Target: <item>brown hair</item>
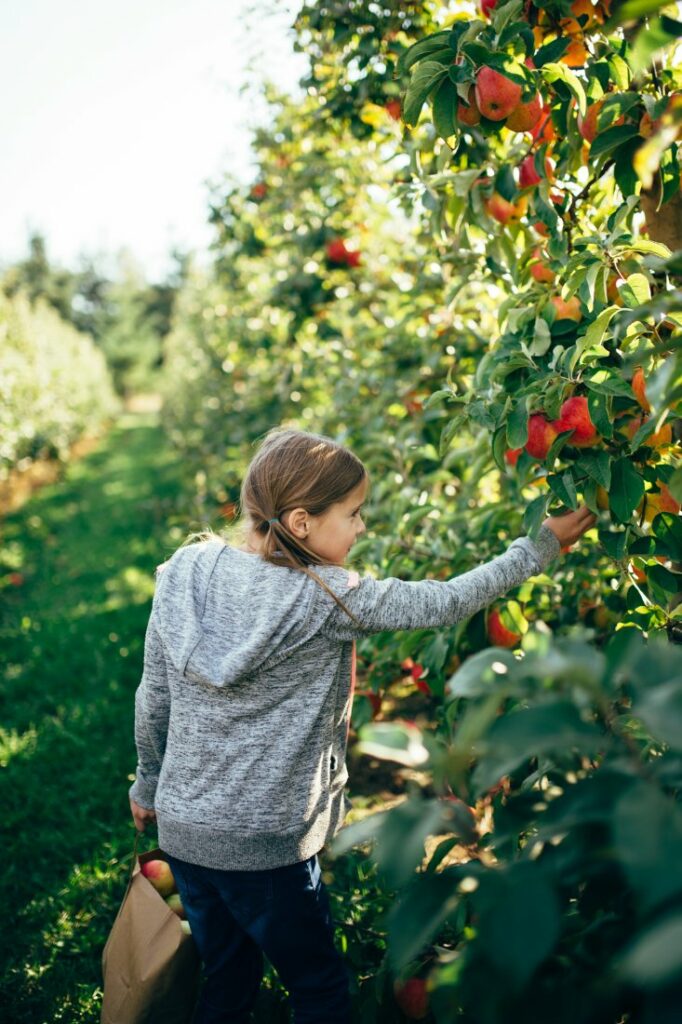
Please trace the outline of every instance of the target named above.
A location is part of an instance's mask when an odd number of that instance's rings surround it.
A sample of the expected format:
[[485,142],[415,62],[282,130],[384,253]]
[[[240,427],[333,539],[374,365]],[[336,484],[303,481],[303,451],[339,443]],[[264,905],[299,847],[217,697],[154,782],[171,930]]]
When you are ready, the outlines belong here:
[[[230,527],[241,531],[243,538],[249,532],[256,532],[262,539],[261,558],[274,565],[291,568],[304,572],[319,583],[358,626],[362,624],[310,566],[330,564],[289,531],[282,519],[283,513],[298,507],[304,508],[312,517],[322,515],[331,505],[342,500],[368,476],[362,461],[341,444],[328,437],[296,429],[276,427],[267,432],[249,466],[242,484],[239,508],[241,519]],[[184,543],[215,536],[212,530],[188,536]],[[277,517],[273,524],[268,521]]]

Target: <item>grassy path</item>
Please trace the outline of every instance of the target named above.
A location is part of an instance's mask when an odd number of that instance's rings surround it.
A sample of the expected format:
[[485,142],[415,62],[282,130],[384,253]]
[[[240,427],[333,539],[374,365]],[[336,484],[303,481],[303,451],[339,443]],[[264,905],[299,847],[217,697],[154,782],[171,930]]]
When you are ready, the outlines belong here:
[[[101,951],[125,887],[134,831],[126,794],[135,765],[133,696],[140,678],[145,630],[153,592],[153,569],[182,541],[193,510],[183,508],[181,470],[153,414],[125,414],[89,455],[70,465],[61,481],[41,489],[20,509],[0,522],[0,577],[11,581],[0,593],[0,778],[3,834],[0,879],[4,923],[0,935],[0,1019],[25,1024],[99,1022]],[[155,832],[150,832],[148,847],[155,845]]]

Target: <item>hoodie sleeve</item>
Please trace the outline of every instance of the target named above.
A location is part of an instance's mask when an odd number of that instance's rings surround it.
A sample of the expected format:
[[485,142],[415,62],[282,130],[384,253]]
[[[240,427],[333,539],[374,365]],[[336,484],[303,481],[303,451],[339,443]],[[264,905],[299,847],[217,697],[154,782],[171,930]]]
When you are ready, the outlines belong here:
[[395,578],[380,580],[367,576],[361,578],[353,572],[347,574],[347,591],[337,591],[339,596],[363,626],[361,630],[335,602],[321,632],[338,639],[347,640],[386,630],[404,630],[453,625],[487,606],[495,599],[544,569],[560,551],[560,543],[552,530],[542,525],[536,541],[527,536],[516,539],[503,554],[478,567],[445,581],[405,581]]
[[156,788],[166,743],[170,705],[170,697],[164,653],[159,633],[151,615],[145,637],[143,674],[135,695],[135,726],[134,730],[138,761],[135,781],[129,790],[129,797],[142,807],[153,811]]

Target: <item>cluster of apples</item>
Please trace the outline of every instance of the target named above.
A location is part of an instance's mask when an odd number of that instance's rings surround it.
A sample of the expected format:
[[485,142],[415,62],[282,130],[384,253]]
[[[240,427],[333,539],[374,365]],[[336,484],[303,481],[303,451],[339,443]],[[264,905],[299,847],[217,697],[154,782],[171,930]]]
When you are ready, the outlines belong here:
[[339,238],[335,238],[326,243],[325,250],[327,258],[330,264],[339,265],[344,265],[350,267],[356,267],[360,264],[361,256],[359,251],[348,249],[343,239]]
[[[477,70],[475,84],[471,87],[466,102],[460,101],[457,108],[457,119],[470,127],[480,123],[481,115],[494,122],[504,121],[507,128],[516,132],[532,132],[537,126],[543,116],[543,104],[539,91],[528,101],[522,104],[522,86],[494,68],[484,65]],[[526,64],[530,67],[534,66],[531,58],[526,58]]]
[[524,448],[533,459],[541,460],[545,459],[553,442],[560,433],[570,430],[574,431],[569,440],[570,444],[577,447],[590,447],[600,442],[600,436],[590,416],[586,396],[573,396],[564,401],[561,407],[559,418],[550,422],[543,413],[536,413],[530,416],[528,423],[528,440],[522,448],[506,450],[505,459],[511,465],[515,465]]
[[163,899],[171,911],[179,917],[182,929],[187,934],[191,934],[190,924],[186,919],[185,911],[169,864],[164,859],[153,859],[140,864],[141,872]]

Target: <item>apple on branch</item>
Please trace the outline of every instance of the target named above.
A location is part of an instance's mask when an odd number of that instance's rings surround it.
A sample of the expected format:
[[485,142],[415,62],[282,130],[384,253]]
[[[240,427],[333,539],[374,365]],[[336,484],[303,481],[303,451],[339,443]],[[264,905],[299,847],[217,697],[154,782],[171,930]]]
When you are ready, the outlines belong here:
[[482,115],[490,120],[497,121],[504,120],[519,103],[522,93],[521,86],[504,75],[487,66],[483,66],[478,71],[476,77],[475,93],[476,103]]

